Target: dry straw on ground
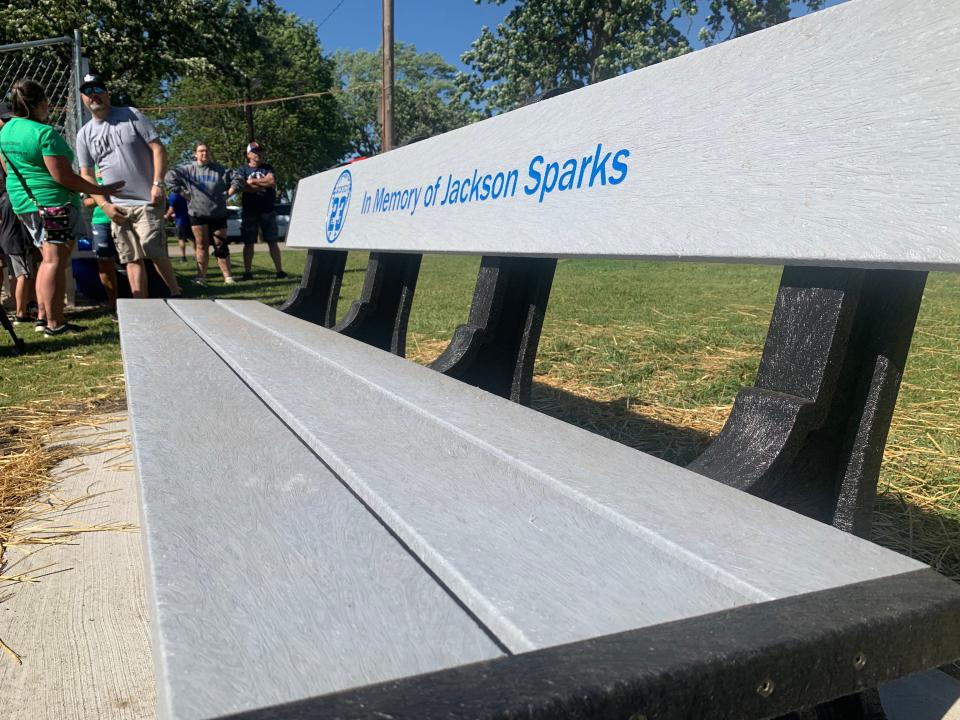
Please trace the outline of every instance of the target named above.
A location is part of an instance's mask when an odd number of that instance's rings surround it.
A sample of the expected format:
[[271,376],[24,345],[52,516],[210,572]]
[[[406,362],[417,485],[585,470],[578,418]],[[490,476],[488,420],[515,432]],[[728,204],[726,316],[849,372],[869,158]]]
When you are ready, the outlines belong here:
[[[0,412],[0,603],[20,584],[37,582],[46,575],[68,569],[26,561],[33,553],[24,554],[15,562],[10,562],[7,550],[14,547],[39,549],[54,544],[70,542],[85,532],[127,530],[128,526],[112,525],[87,526],[64,521],[65,514],[75,505],[92,500],[97,494],[91,492],[79,497],[65,498],[57,495],[56,486],[63,478],[84,470],[80,463],[62,468],[55,479],[51,474],[52,468],[84,455],[112,450],[123,451],[128,447],[109,435],[100,442],[70,442],[70,432],[101,427],[115,420],[104,414],[117,410],[116,391],[82,403],[68,403],[61,400],[33,404],[25,407],[5,407]],[[0,649],[19,663],[20,656],[0,639]]]

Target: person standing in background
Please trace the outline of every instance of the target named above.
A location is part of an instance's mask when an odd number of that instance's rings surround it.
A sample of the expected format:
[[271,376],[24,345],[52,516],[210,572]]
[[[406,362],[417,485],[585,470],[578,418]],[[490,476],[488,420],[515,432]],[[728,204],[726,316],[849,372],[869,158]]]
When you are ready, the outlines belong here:
[[[117,279],[116,261],[118,260],[118,253],[112,237],[112,229],[110,219],[103,211],[92,196],[87,196],[84,201],[84,205],[93,207],[91,222],[94,251],[97,259],[100,281],[106,293],[110,318],[116,321]],[[102,184],[102,177],[99,167],[95,167],[95,174],[98,184]]]
[[277,279],[285,278],[286,274],[282,269],[280,250],[277,244],[277,224],[275,207],[276,195],[276,180],[273,167],[265,162],[263,147],[254,141],[247,145],[248,164],[238,170],[238,177],[243,180],[241,203],[242,207],[241,220],[241,239],[243,243],[244,280],[252,279],[252,263],[254,252],[254,247],[259,233],[267,245],[275,267]]
[[[0,168],[0,253],[6,256],[6,262],[10,275],[10,294],[14,304],[14,325],[31,322],[29,305],[34,296],[36,269],[33,245],[22,223],[17,219],[6,190],[6,175]],[[7,102],[0,102],[0,133],[6,122],[14,116]]]
[[42,261],[37,274],[36,285],[40,314],[45,321],[44,333],[52,337],[85,329],[65,321],[64,312],[67,268],[70,264],[70,254],[77,237],[86,233],[86,224],[81,215],[77,193],[101,195],[117,192],[123,187],[125,181],[119,180],[100,186],[76,174],[72,168],[73,152],[56,130],[46,123],[49,116],[49,104],[44,87],[33,80],[25,79],[16,81],[10,91],[10,103],[15,115],[5,125],[0,136],[0,158],[7,172],[6,186],[14,211],[27,230],[34,244],[41,248]]
[[188,205],[186,199],[178,193],[171,191],[167,199],[168,208],[165,217],[167,221],[174,219],[180,254],[180,263],[187,263],[186,246],[187,241],[193,242],[196,256],[196,244],[192,232],[189,219]]
[[174,298],[180,295],[180,289],[167,253],[163,180],[166,167],[166,152],[153,125],[138,109],[130,107],[112,106],[105,83],[97,74],[87,74],[80,85],[81,98],[93,117],[77,133],[77,152],[81,173],[88,181],[95,182],[95,166],[99,168],[105,184],[124,178],[127,182],[122,192],[99,197],[96,202],[110,220],[113,240],[121,263],[125,264],[132,296],[144,299],[148,294],[148,282],[144,261],[150,258]]
[[206,286],[210,244],[212,240],[214,247],[213,253],[216,258],[226,284],[235,284],[230,265],[230,252],[226,234],[227,222],[226,198],[237,191],[235,173],[214,161],[206,143],[198,142],[194,148],[195,161],[178,166],[167,173],[166,181],[170,189],[187,198],[191,228],[196,242],[196,254],[198,274],[194,282],[201,286]]

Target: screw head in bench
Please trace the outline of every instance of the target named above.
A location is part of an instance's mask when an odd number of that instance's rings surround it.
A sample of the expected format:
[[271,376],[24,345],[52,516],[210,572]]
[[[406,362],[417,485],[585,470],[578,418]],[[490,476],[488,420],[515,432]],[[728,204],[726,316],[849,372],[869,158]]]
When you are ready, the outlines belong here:
[[765,679],[757,688],[757,692],[761,697],[766,698],[770,697],[774,691],[775,685],[771,679]]
[[853,660],[853,665],[856,670],[861,670],[865,667],[866,663],[866,656],[862,651],[856,654]]

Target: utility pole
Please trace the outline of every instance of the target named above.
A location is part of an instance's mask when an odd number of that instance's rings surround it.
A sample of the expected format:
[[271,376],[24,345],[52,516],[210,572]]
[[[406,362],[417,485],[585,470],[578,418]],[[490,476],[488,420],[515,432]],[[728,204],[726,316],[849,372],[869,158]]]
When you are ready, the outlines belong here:
[[250,103],[252,99],[251,82],[249,78],[245,78],[245,98],[244,111],[247,133],[247,143],[253,142],[256,139],[252,105]]
[[394,102],[393,98],[394,84],[394,70],[393,59],[394,55],[393,0],[382,0],[383,37],[382,46],[383,65],[382,70],[382,94],[381,99],[382,123],[381,152],[390,151],[394,146]]

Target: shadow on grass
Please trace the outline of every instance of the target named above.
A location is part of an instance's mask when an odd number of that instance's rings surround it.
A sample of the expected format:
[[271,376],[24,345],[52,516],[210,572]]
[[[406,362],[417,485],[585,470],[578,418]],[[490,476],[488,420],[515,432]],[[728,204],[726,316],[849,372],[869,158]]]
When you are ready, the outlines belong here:
[[550,416],[577,426],[633,448],[681,466],[688,464],[702,452],[713,438],[708,432],[675,426],[629,411],[627,398],[623,397],[607,401],[599,401],[580,396],[540,383],[533,383],[531,407]]
[[42,333],[32,333],[24,338],[26,346],[25,355],[44,353],[53,353],[68,350],[80,351],[85,350],[92,350],[101,346],[116,345],[117,341],[117,331],[112,331],[89,328],[82,332],[60,336],[47,336]]
[[283,303],[300,283],[300,276],[290,275],[283,279],[276,279],[271,274],[263,273],[262,277],[255,276],[252,280],[239,280],[234,284],[228,285],[219,280],[208,280],[208,284],[204,286],[195,285],[192,281],[181,278],[181,290],[184,298],[191,299],[249,299],[258,300],[272,305]]
[[878,544],[922,561],[953,580],[960,582],[960,515],[944,513],[921,507],[911,502],[895,491],[890,491],[877,496],[871,539]]
[[[59,336],[48,336],[41,332],[37,332],[32,324],[19,326],[16,328],[18,336],[23,339],[26,346],[24,356],[45,353],[54,353],[67,350],[83,351],[117,344],[119,332],[117,324],[107,319],[107,311],[99,306],[90,308],[70,309],[66,314],[66,320],[70,323],[85,328],[82,332],[66,334]],[[6,349],[0,345],[0,354]]]

